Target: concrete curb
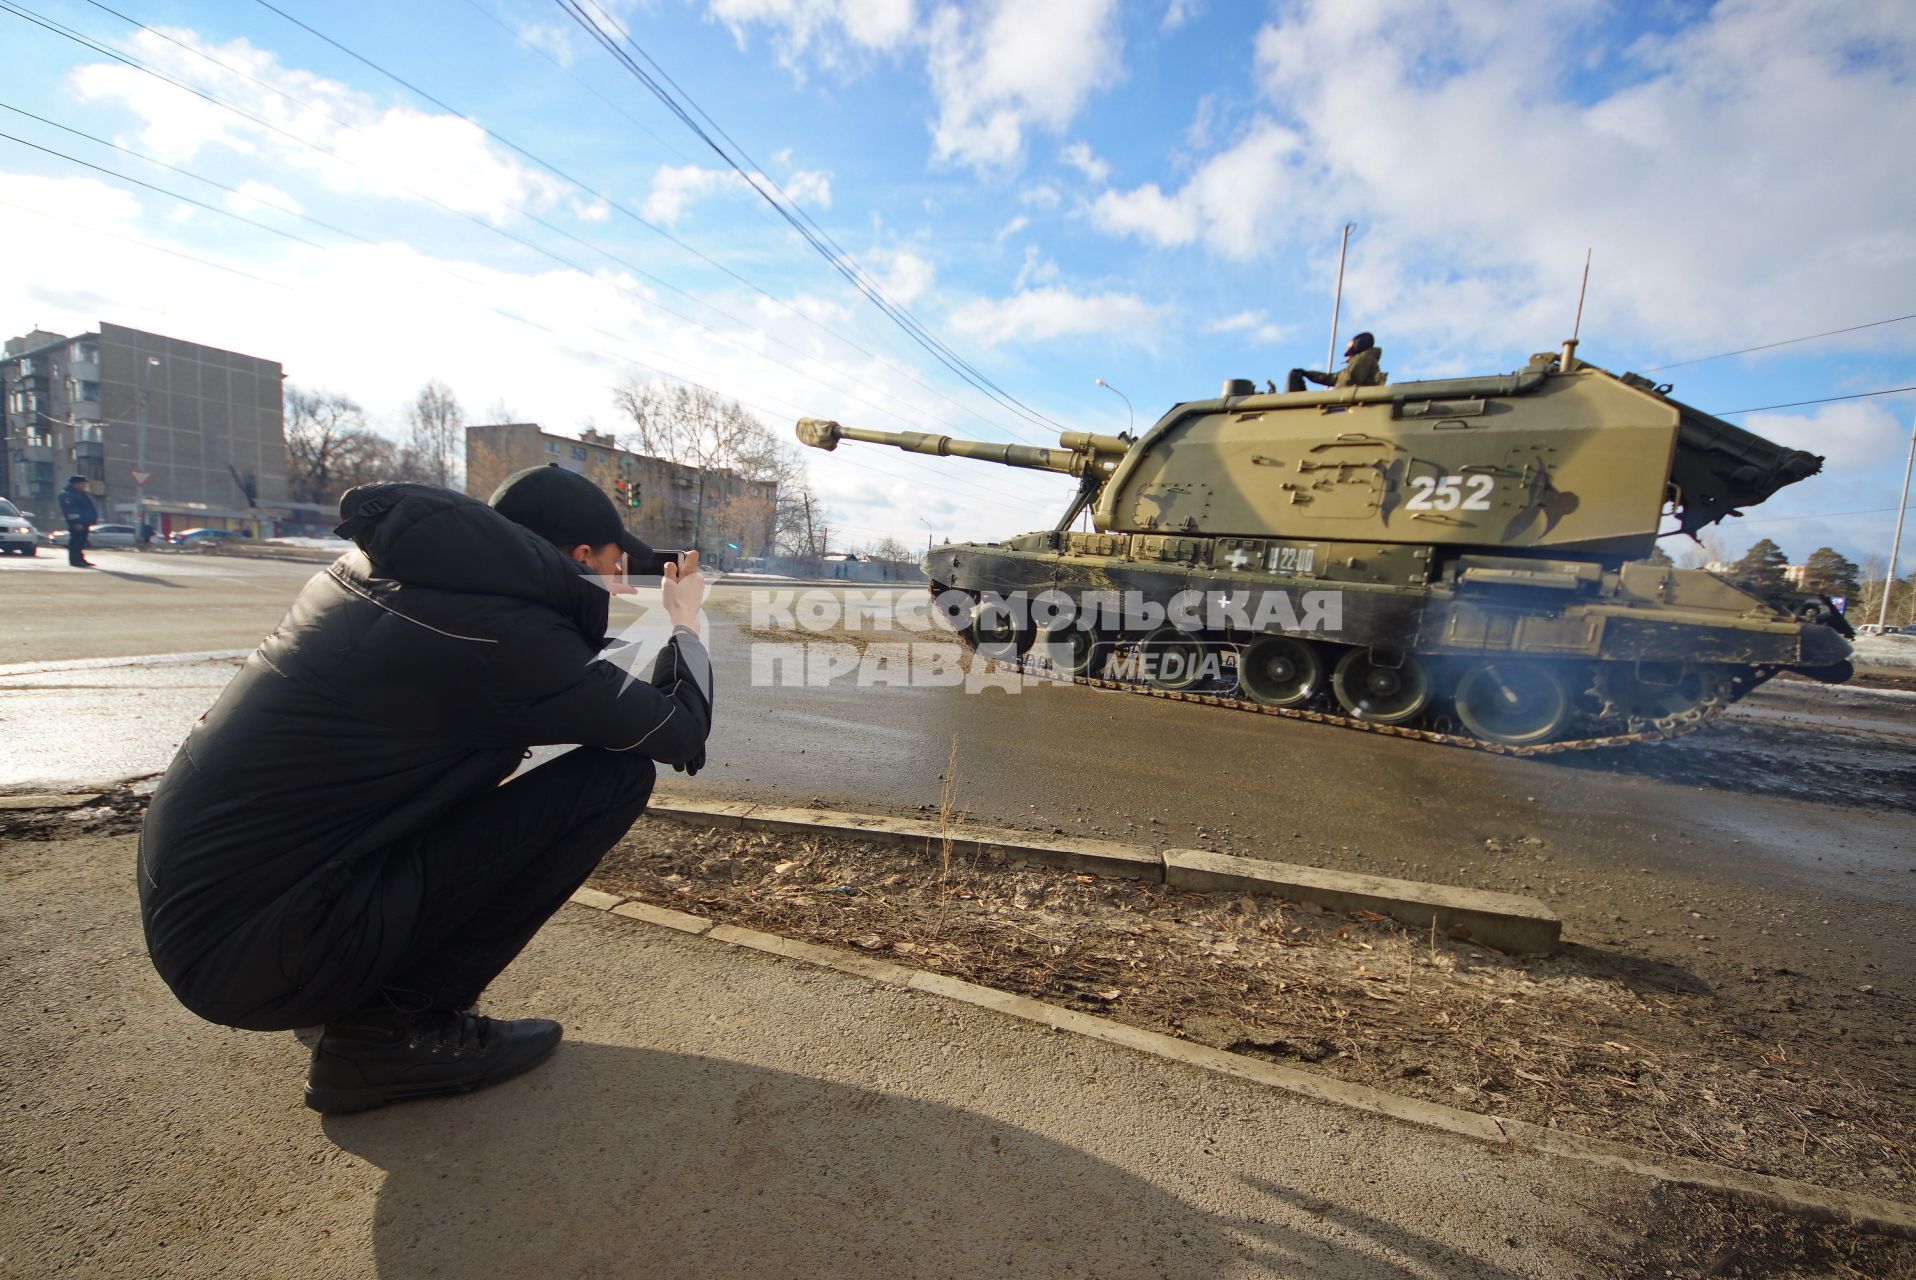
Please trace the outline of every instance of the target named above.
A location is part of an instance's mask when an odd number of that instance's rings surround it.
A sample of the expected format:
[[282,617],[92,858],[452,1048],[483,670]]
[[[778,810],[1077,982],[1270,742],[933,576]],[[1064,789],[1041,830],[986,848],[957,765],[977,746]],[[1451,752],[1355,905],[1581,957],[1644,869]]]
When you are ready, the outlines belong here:
[[955,854],[971,858],[991,850],[1071,872],[1132,878],[1189,890],[1269,893],[1339,912],[1374,911],[1420,930],[1434,926],[1446,935],[1512,953],[1549,953],[1559,944],[1562,920],[1540,901],[1528,897],[1329,870],[1186,849],[1158,850],[1106,840],[1052,838],[1013,829],[968,826],[947,832],[936,821],[679,797],[656,797],[646,812],[676,822],[792,834],[829,834],[890,844],[929,856],[938,853],[947,838]]
[[1093,1015],[889,961],[731,925],[594,890],[583,889],[572,898],[575,904],[644,923],[949,999],[1182,1064],[1278,1089],[1290,1094],[1484,1142],[1604,1167],[1670,1184],[1716,1191],[1818,1220],[1841,1223],[1897,1237],[1916,1239],[1916,1206],[1799,1181],[1748,1172],[1684,1157],[1660,1157],[1617,1142],[1571,1134],[1515,1120],[1502,1120],[1204,1046]]

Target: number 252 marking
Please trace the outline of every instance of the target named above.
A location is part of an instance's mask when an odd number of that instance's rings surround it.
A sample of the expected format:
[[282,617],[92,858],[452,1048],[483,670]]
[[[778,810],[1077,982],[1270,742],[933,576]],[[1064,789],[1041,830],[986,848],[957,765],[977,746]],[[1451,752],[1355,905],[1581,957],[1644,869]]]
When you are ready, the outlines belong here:
[[1442,477],[1416,476],[1410,478],[1409,485],[1412,493],[1405,507],[1410,510],[1433,510],[1445,512],[1459,510],[1488,510],[1490,506],[1489,496],[1494,486],[1494,477],[1488,474],[1476,474],[1466,477],[1450,475]]

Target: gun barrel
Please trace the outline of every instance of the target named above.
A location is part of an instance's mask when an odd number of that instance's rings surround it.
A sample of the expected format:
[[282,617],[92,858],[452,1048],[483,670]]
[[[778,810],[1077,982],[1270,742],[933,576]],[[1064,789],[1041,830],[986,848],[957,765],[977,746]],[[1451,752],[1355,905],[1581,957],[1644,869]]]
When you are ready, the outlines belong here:
[[835,421],[807,418],[797,422],[796,434],[803,444],[830,451],[843,439],[886,445],[908,452],[938,456],[954,456],[987,461],[1014,467],[1081,476],[1088,468],[1107,472],[1130,446],[1122,438],[1081,432],[1062,433],[1059,448],[979,441],[915,432],[888,432],[843,426]]

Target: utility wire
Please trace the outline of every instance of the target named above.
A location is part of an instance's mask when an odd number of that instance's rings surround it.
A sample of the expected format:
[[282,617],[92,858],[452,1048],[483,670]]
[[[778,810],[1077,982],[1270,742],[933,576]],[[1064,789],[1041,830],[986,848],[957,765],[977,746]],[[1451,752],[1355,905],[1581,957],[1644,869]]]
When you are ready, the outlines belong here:
[[[180,201],[280,237],[323,251],[325,247],[288,231],[265,224],[217,206],[88,162],[55,150],[0,132],[0,138],[16,142],[48,155],[74,163],[97,172],[144,188],[166,197]],[[684,375],[629,355],[588,346],[587,349],[610,360],[636,365],[724,399],[731,399],[774,418],[781,417],[782,413],[746,398],[720,392]],[[547,325],[494,304],[486,303],[487,309],[506,319],[532,327],[556,339],[564,339],[567,335]],[[1023,509],[1023,505],[999,498],[987,496],[982,499],[933,482],[914,478],[910,482],[921,486],[940,489],[968,502],[982,501],[1011,508]],[[221,268],[278,288],[291,289],[288,285],[229,268]],[[179,254],[159,246],[129,239],[129,242],[190,259],[191,255]],[[618,342],[630,341],[595,327],[594,332]],[[882,474],[893,474],[855,461],[853,465]],[[687,367],[710,378],[711,372],[686,363]],[[797,406],[786,403],[787,411],[803,412]],[[206,265],[219,267],[202,259],[191,259]]]
[[[351,167],[364,170],[364,167],[342,155],[335,149],[310,140],[302,138],[256,115],[225,101],[194,88],[153,69],[133,58],[121,55],[74,31],[64,28],[59,24],[41,20],[37,17],[21,10],[16,6],[4,0],[0,0],[0,11],[10,12],[48,30],[52,30],[66,38],[81,44],[85,47],[121,62],[124,64],[182,90],[211,104],[232,112],[240,117],[300,144],[311,148],[329,156]],[[446,212],[464,219],[485,230],[501,235],[530,250],[554,261],[582,275],[590,276],[592,273],[582,266],[534,242],[517,235],[503,228],[496,226],[475,214],[450,206],[428,194],[402,185],[402,189]],[[816,382],[837,394],[844,395],[860,403],[864,403],[880,412],[892,417],[899,417],[890,411],[864,401],[858,397],[831,387],[823,382],[814,375],[806,373],[804,370],[798,369],[761,352],[757,352],[750,348],[734,342],[734,345],[739,345],[741,349],[788,369],[800,376]],[[174,195],[174,193],[130,177],[113,172],[66,155],[19,139],[25,145],[44,151],[64,159],[70,159],[74,162],[110,175],[125,177],[125,180],[165,195]],[[678,318],[682,319],[723,339],[725,335],[719,334],[696,321],[682,315],[649,299],[639,298],[645,303]],[[240,220],[258,228],[276,234],[281,234],[314,248],[323,250],[324,246],[315,243],[254,221],[242,218]],[[642,361],[627,357],[617,357],[626,360],[641,367],[651,369],[666,376],[697,385],[692,379],[688,379],[678,374],[674,374]],[[233,216],[226,210],[194,200],[189,197],[176,196],[187,203],[193,204],[222,216]],[[181,47],[196,53],[207,60],[243,76],[249,79],[254,79],[245,73],[229,67],[198,50],[193,49],[192,46],[182,45]],[[976,488],[979,493],[990,493],[989,489],[980,483],[956,479],[947,475],[945,478],[954,482]],[[166,166],[174,171],[224,189],[231,190],[230,188],[224,188],[222,184],[217,183],[173,166]],[[362,236],[333,227],[328,224],[317,224],[367,244],[374,243]],[[577,240],[568,233],[539,218],[535,215],[526,214],[527,217],[548,227],[562,235]],[[715,376],[709,371],[700,369],[688,362],[687,366],[707,377]],[[275,90],[297,105],[309,106],[297,99],[285,94],[281,91]],[[129,149],[111,143],[107,144],[130,154],[139,155]],[[511,314],[498,307],[489,305],[489,309],[501,314]],[[612,287],[631,296],[636,296],[613,282]],[[805,412],[801,407],[792,404],[791,410],[801,415]],[[935,468],[935,464],[919,463],[917,464],[928,469]],[[760,411],[769,412],[773,418],[784,416],[776,411],[766,411]],[[457,273],[448,270],[448,274],[452,274],[456,278],[465,279]],[[172,40],[163,33],[154,32],[162,38]],[[326,113],[317,108],[309,108],[323,115]],[[351,128],[353,127],[336,120],[342,127]],[[254,81],[270,89],[274,87],[261,82]],[[65,129],[66,126],[55,124],[54,127]],[[900,419],[910,425],[915,425],[904,419]],[[549,329],[544,330],[549,333],[556,332]],[[723,393],[713,391],[716,396]],[[67,131],[78,133],[77,129]],[[305,220],[316,222],[313,218]],[[754,409],[761,406],[753,405]],[[740,397],[733,396],[733,400]],[[328,120],[334,117],[327,116]],[[141,156],[142,160],[148,157]],[[710,391],[712,388],[703,388]],[[740,403],[749,403],[744,400]],[[305,216],[296,214],[293,216]],[[92,135],[81,135],[88,137]],[[21,114],[31,114],[22,112]]]
[[1907,386],[1779,404],[1727,411],[1713,411],[1713,416],[1725,417],[1751,413],[1897,394],[1916,391],[1916,385]]
[[[258,4],[317,39],[397,84],[429,103],[471,124],[505,147],[558,177],[575,188],[597,199],[717,269],[722,271],[763,295],[774,300],[794,314],[809,320],[823,331],[873,359],[882,359],[826,327],[821,323],[788,306],[774,296],[730,269],[723,266],[691,246],[677,236],[638,214],[522,145],[485,125],[470,115],[350,47],[290,14],[268,0],[255,0]],[[979,415],[914,377],[907,371],[891,366],[961,410],[980,417],[980,421],[1008,434],[1015,434],[1003,426]],[[98,0],[86,1],[108,12],[113,12]],[[636,271],[630,264],[623,264]],[[675,154],[683,155],[673,148]]]
[[[549,231],[604,257],[638,276],[710,310],[732,323],[749,332],[757,333],[767,341],[782,347],[803,360],[808,354],[793,345],[734,316],[666,280],[530,211],[519,208],[520,215]],[[730,335],[722,333],[691,317],[623,287],[615,282],[613,287],[640,304],[656,308],[756,357],[764,359],[866,407],[914,427],[922,424],[847,391],[831,386],[819,374],[799,368],[744,343]],[[331,114],[318,105],[297,97],[278,86],[261,79],[165,32],[149,27],[97,0],[86,0],[94,7],[174,45],[230,73],[238,76],[348,131],[362,133],[358,127]],[[391,79],[403,87],[486,132],[502,144],[535,161],[578,189],[608,204],[612,203],[610,199],[535,156],[530,152],[507,139],[488,130],[482,125],[402,78],[388,71],[271,5],[259,0],[264,6],[313,35]],[[584,271],[582,267],[548,252],[531,242],[506,232],[476,215],[452,208],[415,189],[402,186],[402,190],[433,203],[441,209],[465,218],[484,229],[507,235],[516,243],[540,253],[572,269]],[[284,136],[320,151],[356,168],[365,168],[335,150],[299,137],[284,130],[276,130]],[[871,384],[850,373],[840,373],[848,381],[889,398],[897,399],[894,394]],[[222,106],[266,127],[273,127],[262,120],[218,99],[202,94],[209,101]],[[157,76],[153,69],[131,60],[128,64]],[[955,423],[927,414],[933,420],[956,430]],[[641,224],[656,231],[660,230],[642,218],[638,218]],[[181,84],[164,76],[159,77],[170,83]],[[192,91],[190,86],[179,85]]]
[[83,230],[93,234],[192,262],[198,265],[239,276],[270,287],[291,292],[290,286],[250,272],[152,242],[110,231],[88,224],[73,222],[65,216],[0,199],[0,206],[29,214],[71,229]]
[[1644,373],[1663,371],[1754,352],[1762,351],[1819,339],[1916,319],[1916,313],[1905,315],[1805,336],[1772,342],[1707,356],[1694,358],[1644,369]]
[[547,51],[528,39],[479,0],[465,0],[466,4],[503,31],[520,45],[551,65],[556,70],[576,83],[683,162],[692,163],[691,158],[664,137],[575,72]]
[[[796,212],[766,187],[772,180],[746,167],[691,116],[688,106],[704,114],[681,88],[684,103],[628,55],[604,28],[574,0],[555,0],[556,4],[663,103],[743,180],[842,277],[950,370],[988,396],[1035,424],[1058,427],[1062,425],[1024,404],[965,361],[901,307],[889,300],[851,256],[815,229],[801,211]],[[605,21],[620,31],[621,37],[656,69],[659,65],[608,16]],[[740,148],[740,155],[757,169],[756,163]]]

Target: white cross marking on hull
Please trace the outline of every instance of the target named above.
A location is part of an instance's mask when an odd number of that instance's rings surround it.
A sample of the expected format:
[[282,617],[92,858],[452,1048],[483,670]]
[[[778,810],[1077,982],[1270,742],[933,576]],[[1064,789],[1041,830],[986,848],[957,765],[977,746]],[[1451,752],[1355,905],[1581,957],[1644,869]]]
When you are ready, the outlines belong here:
[[1238,547],[1233,549],[1226,557],[1227,563],[1235,570],[1241,570],[1254,558],[1242,548]]

